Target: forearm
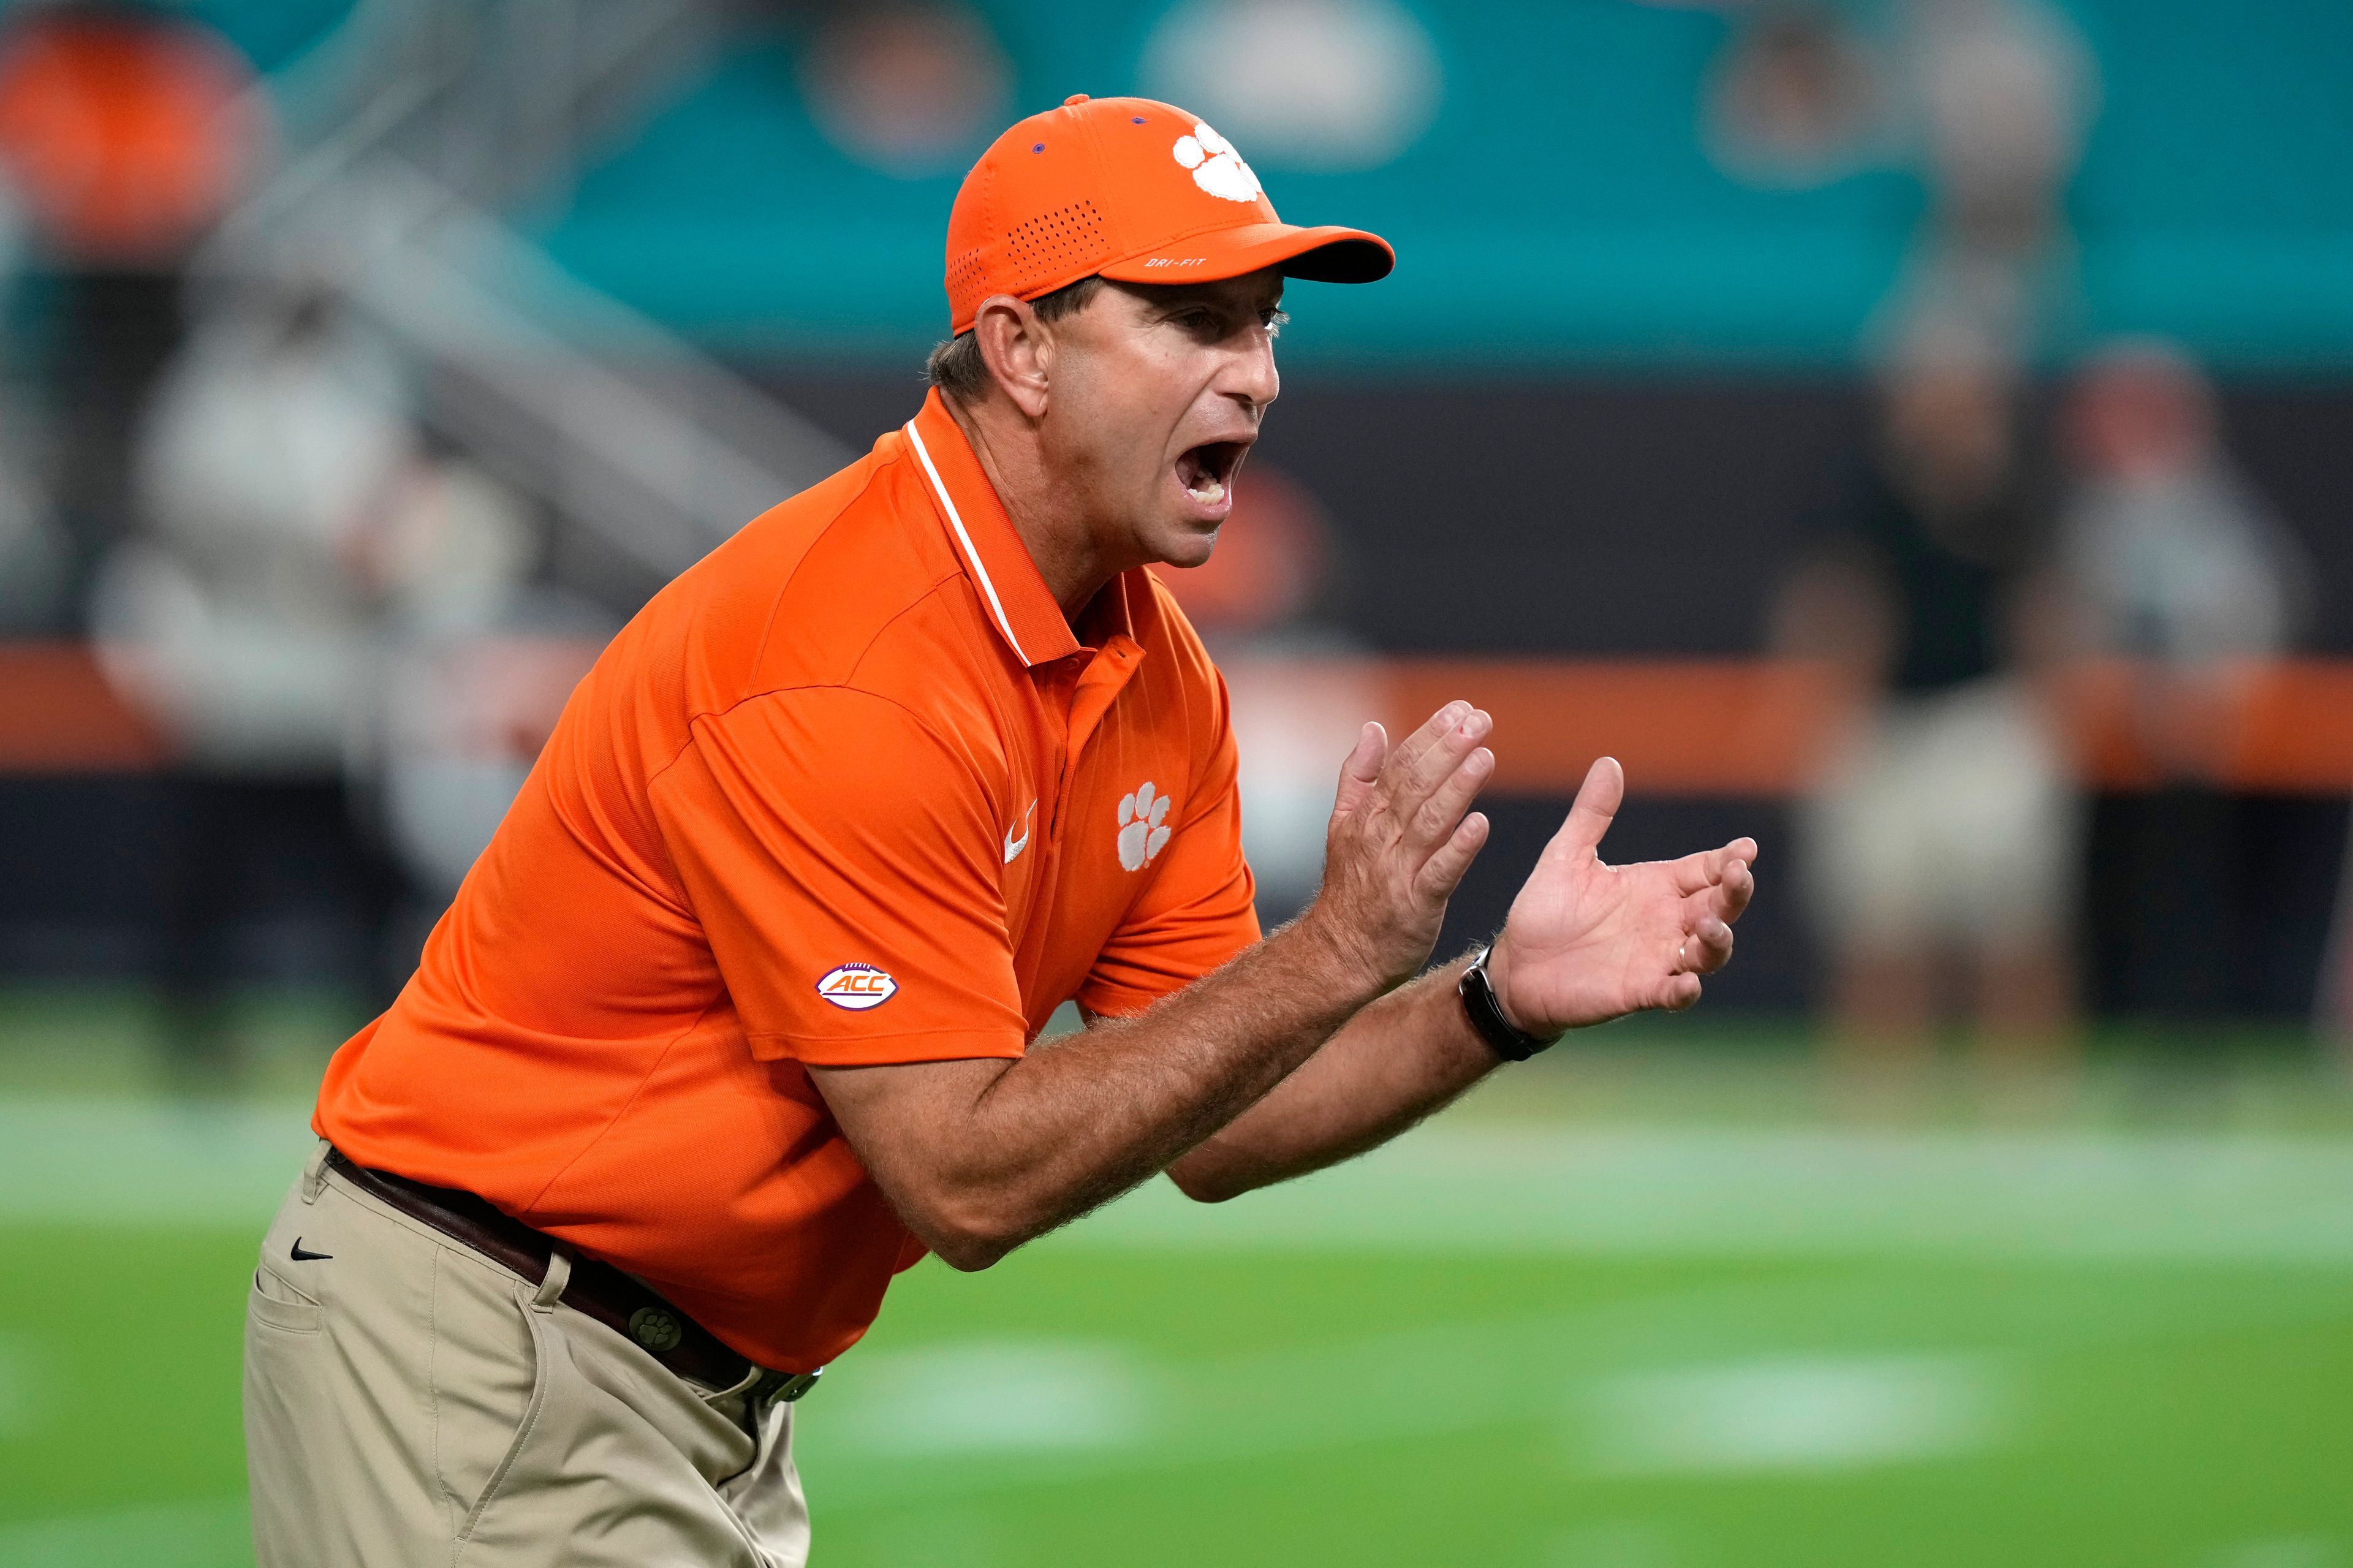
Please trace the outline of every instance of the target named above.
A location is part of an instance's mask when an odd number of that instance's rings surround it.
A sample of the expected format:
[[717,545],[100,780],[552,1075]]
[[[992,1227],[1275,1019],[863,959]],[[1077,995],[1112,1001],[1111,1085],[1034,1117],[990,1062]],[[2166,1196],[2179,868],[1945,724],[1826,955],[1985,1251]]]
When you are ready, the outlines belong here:
[[[977,1061],[977,1093],[942,1100],[932,1132],[872,1152],[867,1163],[913,1228],[953,1266],[976,1268],[1145,1181],[1249,1108],[1307,1058],[1377,992],[1308,922],[1297,922],[1135,1018],[1101,1022],[1082,1034],[1043,1044],[1008,1066]],[[841,1074],[828,1071],[825,1087],[832,1099]]]
[[818,1089],[869,1173],[919,1237],[956,1268],[984,1268],[1014,1247],[1165,1169],[1266,1096],[1350,1019],[1426,963],[1451,894],[1487,835],[1486,819],[1467,810],[1493,760],[1479,742],[1490,725],[1485,714],[1457,701],[1394,750],[1378,725],[1366,725],[1343,770],[1326,843],[1325,879],[1313,906],[1298,921],[1135,1018],[1111,1022],[1008,1063],[992,1058],[809,1069]]
[[1336,1163],[1386,1142],[1448,1103],[1499,1065],[1502,1058],[1473,1031],[1455,990],[1467,956],[1430,972],[1362,1009],[1295,1071],[1234,1120],[1216,1131],[1169,1167],[1169,1174],[1188,1195],[1217,1202]]

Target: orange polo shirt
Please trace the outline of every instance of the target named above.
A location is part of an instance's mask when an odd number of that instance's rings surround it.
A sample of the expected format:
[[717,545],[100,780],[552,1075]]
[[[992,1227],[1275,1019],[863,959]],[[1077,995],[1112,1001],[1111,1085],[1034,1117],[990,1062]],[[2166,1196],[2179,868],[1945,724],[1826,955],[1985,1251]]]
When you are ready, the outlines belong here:
[[892,1274],[922,1257],[816,1092],[807,1068],[1019,1055],[1065,998],[1101,1015],[1131,1015],[1218,966],[1260,935],[1240,842],[1234,747],[1222,681],[1170,596],[1142,570],[1109,584],[1071,631],[937,394],[861,460],[765,514],[652,599],[586,676],[502,826],[430,938],[418,971],[391,1009],[338,1050],[313,1124],[358,1163],[474,1193],[571,1246],[638,1274],[752,1360],[796,1372],[827,1363],[863,1334]]

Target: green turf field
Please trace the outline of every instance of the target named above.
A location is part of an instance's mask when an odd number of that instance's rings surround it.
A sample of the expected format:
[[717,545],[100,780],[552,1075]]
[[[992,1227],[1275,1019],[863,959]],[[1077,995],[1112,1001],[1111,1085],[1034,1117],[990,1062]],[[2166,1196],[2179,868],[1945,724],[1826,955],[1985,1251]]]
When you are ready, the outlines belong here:
[[[2108,1058],[2070,1080],[1986,1085],[1964,1075],[1864,1091],[1825,1079],[1779,1043],[1667,1027],[1602,1037],[1583,1061],[1544,1062],[1369,1162],[1215,1210],[1150,1192],[974,1278],[925,1264],[902,1279],[879,1327],[803,1406],[802,1456],[823,1564],[1491,1563],[1633,1568],[1956,1564],[2353,1568],[2353,1103],[2337,1079],[2284,1057]],[[221,1568],[245,1561],[237,1400],[238,1332],[252,1239],[302,1150],[300,1105],[280,1092],[300,1064],[258,1072],[254,1098],[177,1109],[133,1093],[114,1013],[52,999],[11,1009],[0,1062],[0,1566]]]

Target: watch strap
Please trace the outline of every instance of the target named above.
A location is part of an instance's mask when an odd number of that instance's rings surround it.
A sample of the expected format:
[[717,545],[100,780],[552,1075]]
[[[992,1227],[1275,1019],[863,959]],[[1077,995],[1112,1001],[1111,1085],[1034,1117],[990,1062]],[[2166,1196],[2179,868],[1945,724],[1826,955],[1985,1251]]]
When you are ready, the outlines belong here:
[[1530,1035],[1514,1026],[1504,1014],[1486,969],[1492,942],[1481,948],[1458,982],[1458,994],[1473,1028],[1500,1057],[1509,1061],[1524,1061],[1556,1044],[1558,1037],[1547,1038]]

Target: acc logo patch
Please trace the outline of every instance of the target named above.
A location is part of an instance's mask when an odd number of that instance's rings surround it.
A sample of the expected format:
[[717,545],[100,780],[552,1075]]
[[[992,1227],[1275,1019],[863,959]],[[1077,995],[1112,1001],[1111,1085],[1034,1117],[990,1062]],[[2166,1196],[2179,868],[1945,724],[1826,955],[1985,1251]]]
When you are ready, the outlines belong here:
[[815,987],[823,999],[844,1009],[860,1011],[881,1005],[895,994],[899,984],[885,971],[868,963],[849,963],[839,966],[819,979]]

